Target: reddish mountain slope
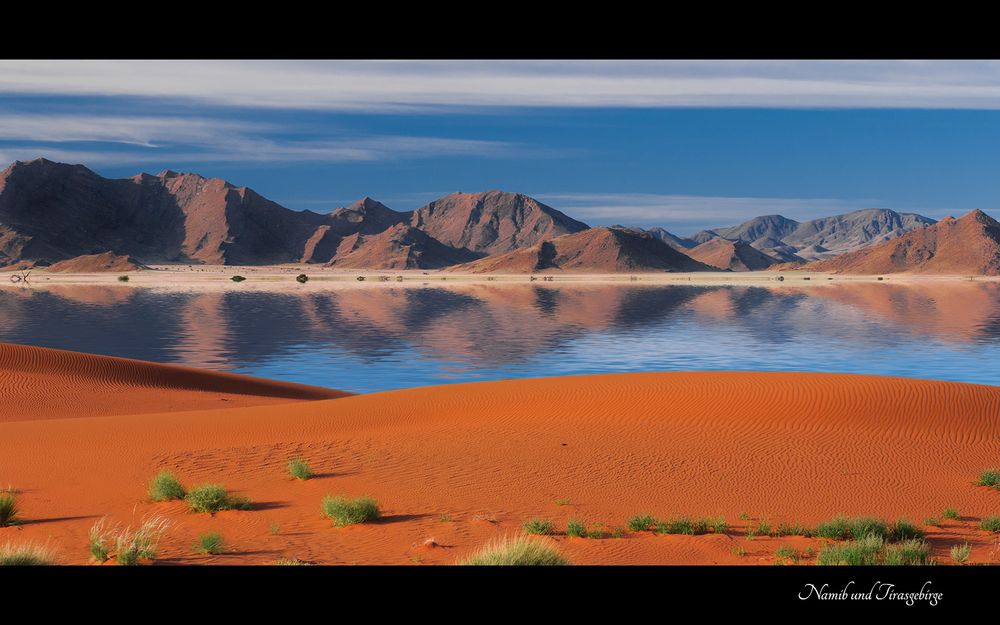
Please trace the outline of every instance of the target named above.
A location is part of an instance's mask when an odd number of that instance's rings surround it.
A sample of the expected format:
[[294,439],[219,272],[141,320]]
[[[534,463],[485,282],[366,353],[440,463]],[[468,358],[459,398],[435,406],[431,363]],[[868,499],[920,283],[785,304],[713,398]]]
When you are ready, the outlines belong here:
[[505,253],[563,235],[586,230],[588,226],[567,216],[559,211],[522,194],[491,191],[483,193],[455,193],[436,200],[414,212],[410,223],[446,245],[489,254]]
[[84,273],[109,272],[124,272],[140,270],[147,268],[129,257],[116,255],[110,252],[100,253],[101,254],[84,255],[55,263],[46,269],[51,272]]
[[692,249],[686,251],[687,255],[696,260],[719,269],[737,271],[752,271],[765,269],[779,261],[754,248],[749,243],[719,238],[707,241]]
[[711,267],[692,259],[671,247],[653,235],[632,229],[623,229],[598,227],[544,241],[530,247],[499,255],[492,256],[451,269],[457,272],[480,273],[588,272],[599,273],[630,272],[663,272],[710,271]]
[[808,270],[858,274],[907,273],[974,275],[1000,275],[1000,223],[977,209],[958,219],[946,219],[928,227],[913,231],[889,241],[830,259],[807,264],[803,268]]

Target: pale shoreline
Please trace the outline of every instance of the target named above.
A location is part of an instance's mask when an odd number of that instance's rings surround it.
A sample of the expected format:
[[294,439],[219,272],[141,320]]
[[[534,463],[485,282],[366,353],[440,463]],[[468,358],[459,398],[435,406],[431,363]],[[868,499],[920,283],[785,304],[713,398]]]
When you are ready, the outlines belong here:
[[[150,265],[148,270],[127,272],[73,273],[49,272],[43,268],[31,270],[27,282],[17,279],[26,272],[16,271],[0,271],[0,286],[89,285],[117,285],[129,287],[179,289],[224,288],[228,290],[272,290],[280,285],[282,289],[312,290],[347,287],[394,286],[446,286],[450,284],[533,284],[537,285],[584,284],[723,286],[727,285],[748,286],[819,287],[827,284],[886,282],[909,284],[943,282],[1000,282],[1000,276],[942,275],[900,273],[876,275],[848,275],[823,272],[792,271],[653,273],[590,274],[586,273],[526,274],[463,274],[440,270],[380,270],[336,269],[298,265],[242,266],[202,265]],[[297,283],[293,278],[302,272],[310,279],[304,284]],[[240,283],[230,280],[235,274],[248,278]],[[119,275],[128,275],[128,282],[119,281]]]

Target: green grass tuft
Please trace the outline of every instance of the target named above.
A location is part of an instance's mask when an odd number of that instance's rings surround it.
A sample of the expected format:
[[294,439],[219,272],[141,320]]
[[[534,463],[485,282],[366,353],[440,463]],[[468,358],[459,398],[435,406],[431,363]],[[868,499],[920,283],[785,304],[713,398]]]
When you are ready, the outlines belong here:
[[274,565],[281,566],[309,566],[310,563],[299,560],[296,558],[285,558],[274,561]]
[[971,554],[971,546],[967,543],[960,545],[955,545],[951,548],[950,553],[951,558],[958,564],[963,564],[968,561]]
[[289,461],[288,467],[288,471],[291,476],[296,479],[302,481],[310,479],[314,474],[306,461],[300,458],[296,458]]
[[376,501],[372,497],[364,496],[351,499],[341,496],[328,496],[322,500],[321,507],[324,516],[331,519],[337,527],[363,523],[380,518],[380,512]]
[[657,521],[652,515],[637,515],[630,518],[627,522],[628,529],[633,532],[646,531],[657,525]]
[[799,553],[793,548],[788,546],[779,546],[775,552],[775,558],[797,562],[800,557]]
[[1000,516],[991,516],[983,519],[982,520],[979,525],[980,529],[993,532],[1000,532]]
[[861,539],[827,545],[822,548],[817,557],[817,565],[871,566],[876,565],[908,566],[933,564],[927,543],[919,539],[909,539],[897,544],[888,544],[882,536],[875,534],[868,534]]
[[223,485],[209,483],[197,486],[187,493],[185,500],[191,511],[198,513],[209,513],[213,515],[217,512],[225,510],[249,510],[251,505],[248,499],[231,495]]
[[167,470],[162,470],[152,479],[149,485],[149,495],[151,500],[157,502],[161,501],[185,499],[186,491],[177,478],[173,473]]
[[224,553],[224,548],[221,534],[217,533],[208,533],[200,535],[193,549],[195,553],[210,555],[218,555]]
[[15,525],[19,522],[17,501],[15,495],[9,492],[4,494],[0,494],[0,527],[3,527]]
[[140,559],[154,560],[156,556],[159,541],[170,525],[168,520],[155,516],[147,519],[133,532],[128,528],[120,532],[115,540],[114,556],[118,565],[128,566],[138,564]]
[[994,469],[987,469],[982,471],[979,478],[975,485],[992,487],[1000,489],[1000,469],[992,468]]
[[554,525],[550,520],[537,518],[533,518],[524,522],[523,527],[524,531],[529,534],[538,535],[546,535],[554,533]]
[[573,537],[586,538],[588,535],[585,524],[583,521],[572,519],[568,521],[566,533],[569,536]]
[[302,284],[305,284],[309,279],[307,275],[305,274],[300,274],[296,276],[296,281]]
[[88,545],[89,551],[93,559],[97,562],[105,562],[109,560],[111,556],[110,545],[112,535],[114,530],[106,526],[106,518],[102,518],[95,523],[91,528],[88,535]]
[[945,508],[942,514],[943,517],[948,519],[955,520],[959,520],[960,516],[958,510],[954,508]]
[[890,529],[887,523],[880,519],[869,517],[857,517],[847,518],[843,516],[838,516],[830,521],[818,524],[815,529],[815,536],[837,540],[845,540],[852,539],[859,540],[871,535],[884,539],[889,533]]
[[772,534],[777,537],[790,536],[796,536],[811,537],[813,533],[812,529],[797,522],[792,523],[782,522],[777,525]]
[[14,545],[13,543],[8,543],[0,547],[0,566],[40,566],[53,564],[54,560],[51,552],[47,547],[31,544]]
[[540,566],[566,565],[570,563],[555,548],[541,541],[522,536],[512,538],[504,538],[490,543],[462,563],[466,565],[479,566]]
[[906,541],[914,539],[919,539],[924,537],[924,532],[919,529],[913,524],[903,518],[899,518],[889,529],[888,535],[886,537],[888,540],[896,542]]

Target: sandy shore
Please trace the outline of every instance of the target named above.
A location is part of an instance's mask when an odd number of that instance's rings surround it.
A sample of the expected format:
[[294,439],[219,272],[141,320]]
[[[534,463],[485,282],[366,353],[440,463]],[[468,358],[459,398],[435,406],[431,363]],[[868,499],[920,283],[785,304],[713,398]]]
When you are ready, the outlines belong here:
[[[934,555],[945,564],[952,544],[969,541],[974,562],[1000,562],[997,535],[976,529],[979,518],[1000,512],[1000,491],[972,485],[981,470],[996,465],[1000,446],[1000,387],[869,376],[799,373],[656,373],[588,376],[464,384],[349,396],[329,391],[162,365],[6,345],[0,351],[0,442],[0,485],[16,488],[24,524],[0,529],[0,542],[48,542],[62,563],[87,563],[87,531],[101,516],[125,525],[155,511],[173,522],[161,545],[161,563],[268,564],[285,557],[320,563],[453,564],[494,536],[515,533],[528,517],[550,518],[562,532],[571,517],[616,529],[634,514],[724,516],[731,528],[726,533],[690,536],[627,532],[619,539],[551,538],[573,563],[771,564],[778,546],[819,549],[825,539],[746,537],[746,529],[762,521],[816,523],[843,512],[922,521],[954,506],[962,518],[924,527]],[[209,515],[188,513],[182,502],[148,503],[145,484],[161,468],[173,469],[187,485],[217,481],[254,501],[254,509]],[[320,515],[319,502],[325,494],[372,495],[386,514],[378,523],[336,529]],[[220,556],[194,555],[190,549],[198,533],[219,531],[231,550]],[[288,458],[301,455],[319,475],[305,482],[292,481],[285,471]]]
[[[44,269],[33,269],[28,277],[31,286],[42,287],[48,284],[120,284],[125,286],[198,290],[269,290],[282,289],[317,290],[334,287],[413,286],[490,283],[495,284],[618,284],[672,284],[717,286],[722,285],[755,285],[811,287],[860,282],[930,283],[964,281],[998,282],[1000,277],[980,276],[906,274],[864,275],[845,275],[799,271],[602,274],[567,273],[527,275],[519,274],[466,274],[429,270],[345,270],[306,265],[254,266],[188,265],[153,265],[147,270],[130,272],[128,282],[119,282],[117,273],[73,273],[49,272]],[[0,272],[0,285],[21,285],[21,272]],[[293,278],[303,272],[310,278],[306,284],[298,284]],[[231,280],[233,275],[240,275],[248,279],[238,283]]]

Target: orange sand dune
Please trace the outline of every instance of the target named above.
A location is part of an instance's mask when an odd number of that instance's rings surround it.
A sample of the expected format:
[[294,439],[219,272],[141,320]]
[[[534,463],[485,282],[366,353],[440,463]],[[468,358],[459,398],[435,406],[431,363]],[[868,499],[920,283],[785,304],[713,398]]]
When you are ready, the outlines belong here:
[[[86,563],[88,529],[100,517],[127,524],[155,511],[174,523],[161,546],[160,563],[266,563],[287,557],[322,563],[454,563],[496,535],[515,533],[527,517],[550,518],[562,532],[571,517],[619,528],[632,514],[725,516],[731,529],[722,535],[674,536],[632,533],[605,539],[551,538],[574,563],[771,564],[777,546],[820,547],[824,539],[746,537],[746,526],[761,519],[815,523],[839,513],[905,517],[918,523],[952,505],[963,517],[926,530],[935,556],[946,563],[951,545],[968,540],[975,563],[1000,561],[997,536],[974,528],[980,517],[1000,513],[1000,491],[972,485],[977,474],[1000,458],[1000,387],[843,374],[711,372],[620,374],[449,385],[293,403],[234,408],[231,401],[189,412],[151,413],[165,388],[192,388],[205,393],[215,384],[263,392],[273,386],[262,380],[240,388],[236,377],[123,361],[10,346],[0,351],[5,371],[20,370],[21,385],[65,401],[46,400],[44,417],[78,416],[82,402],[71,389],[106,376],[134,398],[135,414],[110,414],[73,419],[0,422],[0,484],[17,488],[25,525],[0,529],[0,540],[50,542],[63,563]],[[182,503],[145,502],[147,480],[160,468],[172,468],[187,485],[217,481],[255,501],[255,509],[207,515],[189,514]],[[319,514],[320,499],[326,494],[374,495],[386,518],[376,523],[337,529]],[[231,548],[225,556],[200,556],[190,551],[197,534],[217,530]],[[319,475],[298,483],[285,474],[289,457],[305,457]],[[11,382],[4,380],[4,411],[10,414]]]
[[229,408],[341,397],[349,394],[322,388],[225,373],[210,372],[185,367],[42,348],[0,343],[0,422],[214,409],[222,404]]

